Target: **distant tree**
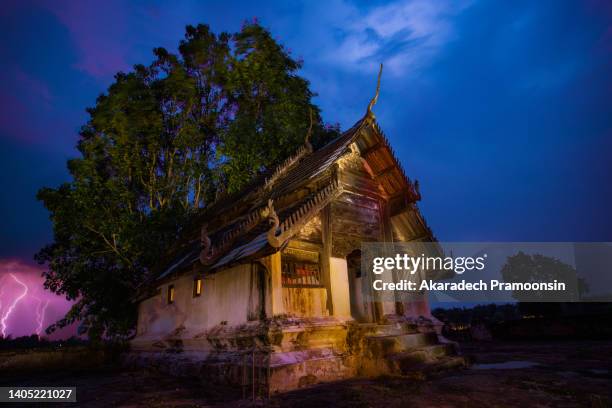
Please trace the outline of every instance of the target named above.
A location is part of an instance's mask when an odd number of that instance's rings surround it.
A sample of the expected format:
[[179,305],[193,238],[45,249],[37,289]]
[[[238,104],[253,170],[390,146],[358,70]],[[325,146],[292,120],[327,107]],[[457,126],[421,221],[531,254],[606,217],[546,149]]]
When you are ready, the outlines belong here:
[[550,291],[513,291],[513,297],[521,302],[537,302],[544,301],[555,302],[571,300],[578,300],[588,289],[586,282],[577,276],[576,270],[571,266],[562,262],[557,259],[539,254],[528,255],[521,251],[515,255],[508,257],[506,264],[502,267],[501,274],[506,282],[512,282],[551,283],[556,280],[566,284],[566,289],[561,298],[558,292]]
[[433,316],[446,323],[469,325],[479,322],[495,323],[517,319],[520,317],[518,307],[514,302],[509,304],[489,304],[477,305],[469,308],[463,307],[447,308],[449,309],[437,308],[432,311]]
[[149,66],[135,65],[133,72],[117,74],[107,93],[97,99],[95,107],[88,109],[89,121],[82,127],[77,147],[81,156],[67,162],[72,180],[56,188],[42,188],[37,195],[50,212],[54,230],[54,241],[37,252],[36,261],[47,266],[45,287],[76,302],[64,318],[50,327],[49,332],[78,320],[91,338],[129,335],[135,324],[136,311],[131,299],[141,285],[149,280],[163,253],[179,236],[193,214],[209,205],[221,194],[238,190],[252,177],[281,161],[303,143],[310,121],[310,110],[314,113],[313,144],[320,145],[337,135],[337,129],[322,125],[319,109],[311,102],[313,95],[306,80],[296,73],[302,66],[257,23],[245,23],[239,33],[215,35],[206,25],[189,26],[176,55],[160,47],[154,50],[155,59]]

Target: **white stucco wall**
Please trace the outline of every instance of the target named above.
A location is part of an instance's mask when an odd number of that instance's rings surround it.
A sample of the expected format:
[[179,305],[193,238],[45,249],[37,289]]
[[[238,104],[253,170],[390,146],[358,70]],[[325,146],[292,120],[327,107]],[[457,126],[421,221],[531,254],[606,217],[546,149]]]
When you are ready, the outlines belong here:
[[[237,325],[247,322],[249,307],[249,303],[253,301],[253,296],[257,297],[259,292],[253,281],[251,264],[245,264],[221,271],[204,278],[202,294],[198,297],[193,297],[193,275],[188,274],[161,286],[161,293],[140,303],[139,308],[138,336],[144,338],[153,338],[162,337],[171,333],[182,326],[185,328],[184,335],[201,333],[225,321],[229,325]],[[175,299],[172,304],[167,304],[167,289],[170,284],[174,285]]]
[[351,319],[348,273],[347,262],[345,258],[330,257],[330,282],[334,317],[337,317],[343,319]]

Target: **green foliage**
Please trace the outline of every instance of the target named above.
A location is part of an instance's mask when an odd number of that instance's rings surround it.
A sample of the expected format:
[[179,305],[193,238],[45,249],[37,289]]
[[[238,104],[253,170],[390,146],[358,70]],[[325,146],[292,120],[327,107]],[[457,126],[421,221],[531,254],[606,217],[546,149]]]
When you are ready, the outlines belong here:
[[314,112],[313,144],[320,145],[337,135],[337,130],[322,126],[318,108],[312,104],[308,82],[297,74],[301,65],[258,24],[245,24],[239,33],[215,35],[206,25],[188,26],[177,56],[160,47],[154,50],[155,59],[149,66],[137,65],[131,73],[118,73],[108,92],[98,98],[95,107],[88,109],[89,121],[81,130],[78,145],[80,157],[67,162],[73,180],[56,188],[42,188],[37,196],[50,211],[54,229],[54,242],[40,250],[35,259],[48,266],[45,285],[52,291],[77,301],[65,318],[49,329],[54,329],[78,320],[91,337],[128,335],[134,327],[136,314],[131,298],[141,286],[151,280],[163,254],[179,237],[194,213],[209,206],[220,193],[237,191],[257,173],[270,169],[303,143],[309,124],[310,109]]

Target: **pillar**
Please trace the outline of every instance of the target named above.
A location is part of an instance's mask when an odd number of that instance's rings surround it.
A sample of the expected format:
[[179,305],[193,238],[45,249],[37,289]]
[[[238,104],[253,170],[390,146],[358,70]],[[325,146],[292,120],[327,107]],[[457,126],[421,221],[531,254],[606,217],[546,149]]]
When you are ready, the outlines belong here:
[[279,251],[269,256],[271,280],[271,296],[272,316],[277,316],[285,313],[283,302],[282,289],[282,275],[281,252]]
[[333,316],[343,320],[351,319],[349,284],[348,279],[348,271],[347,262],[345,258],[330,257],[330,282],[333,310]]

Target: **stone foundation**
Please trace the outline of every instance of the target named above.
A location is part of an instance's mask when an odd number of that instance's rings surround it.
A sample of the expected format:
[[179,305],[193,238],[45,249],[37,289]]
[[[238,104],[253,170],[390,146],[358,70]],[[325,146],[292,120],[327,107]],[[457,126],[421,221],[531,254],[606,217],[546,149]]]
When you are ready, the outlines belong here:
[[132,343],[132,351],[126,358],[126,364],[134,366],[147,366],[176,376],[199,376],[207,381],[237,385],[249,390],[255,389],[260,396],[300,388],[318,383],[341,380],[354,377],[368,377],[386,374],[404,374],[416,370],[427,370],[464,365],[463,359],[456,356],[456,347],[449,343],[441,343],[433,321],[426,319],[409,320],[397,317],[383,324],[363,324],[331,318],[308,319],[280,318],[233,327],[219,325],[205,333],[192,335],[179,330],[164,339],[136,338]]

